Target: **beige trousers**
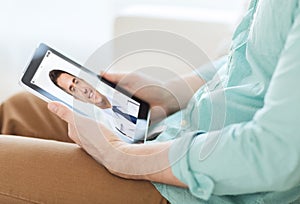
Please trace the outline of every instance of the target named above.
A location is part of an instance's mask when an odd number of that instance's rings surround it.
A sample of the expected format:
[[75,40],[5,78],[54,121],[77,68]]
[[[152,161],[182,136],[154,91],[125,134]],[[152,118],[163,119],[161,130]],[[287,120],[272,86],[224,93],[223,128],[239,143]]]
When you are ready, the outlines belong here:
[[27,93],[21,93],[5,101],[0,107],[0,150],[0,204],[21,203],[60,203],[58,204],[70,203],[74,204],[79,203],[85,204],[102,203],[106,204],[115,203],[145,204],[148,203],[169,203],[160,194],[150,182],[146,181],[127,180],[110,174],[106,169],[95,161],[67,137],[67,127],[65,123],[47,110],[46,103],[32,95]]

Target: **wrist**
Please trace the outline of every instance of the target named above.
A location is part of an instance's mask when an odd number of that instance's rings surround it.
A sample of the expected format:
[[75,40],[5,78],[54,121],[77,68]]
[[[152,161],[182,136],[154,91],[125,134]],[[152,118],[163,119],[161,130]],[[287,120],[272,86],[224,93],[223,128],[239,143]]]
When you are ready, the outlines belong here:
[[162,106],[166,112],[167,116],[172,114],[172,113],[176,112],[181,109],[182,104],[180,104],[180,100],[178,92],[180,88],[177,85],[175,80],[170,80],[172,81],[167,82],[164,86],[166,90],[164,95],[163,96],[163,100],[164,102]]

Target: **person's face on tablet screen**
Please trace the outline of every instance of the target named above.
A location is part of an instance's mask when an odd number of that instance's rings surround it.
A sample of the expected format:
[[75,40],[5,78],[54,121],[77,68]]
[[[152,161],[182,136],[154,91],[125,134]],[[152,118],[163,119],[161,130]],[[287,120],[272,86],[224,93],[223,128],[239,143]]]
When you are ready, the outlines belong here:
[[75,97],[75,98],[84,102],[91,103],[103,109],[112,107],[111,106],[111,105],[107,98],[103,95],[98,92],[97,90],[84,80],[76,77],[67,73],[61,73],[57,79],[57,85],[70,94]]

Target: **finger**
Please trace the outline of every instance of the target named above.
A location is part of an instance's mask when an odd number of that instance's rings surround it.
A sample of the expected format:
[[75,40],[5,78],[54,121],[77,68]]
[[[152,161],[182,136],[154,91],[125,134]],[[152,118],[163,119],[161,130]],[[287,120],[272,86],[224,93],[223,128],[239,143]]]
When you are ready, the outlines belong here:
[[62,104],[58,102],[49,102],[48,105],[48,109],[52,112],[58,116],[62,119],[69,123],[73,121],[73,114],[72,110],[69,109],[69,108]]
[[116,84],[120,82],[125,76],[125,74],[123,73],[113,73],[104,72],[100,73],[101,76],[110,81]]

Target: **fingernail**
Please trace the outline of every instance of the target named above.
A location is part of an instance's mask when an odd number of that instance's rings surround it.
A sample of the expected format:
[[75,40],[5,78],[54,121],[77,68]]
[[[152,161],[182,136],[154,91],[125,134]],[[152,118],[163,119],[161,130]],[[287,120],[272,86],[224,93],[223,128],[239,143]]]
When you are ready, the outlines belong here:
[[48,104],[48,109],[53,112],[56,113],[58,108],[59,107],[55,104],[51,103]]

